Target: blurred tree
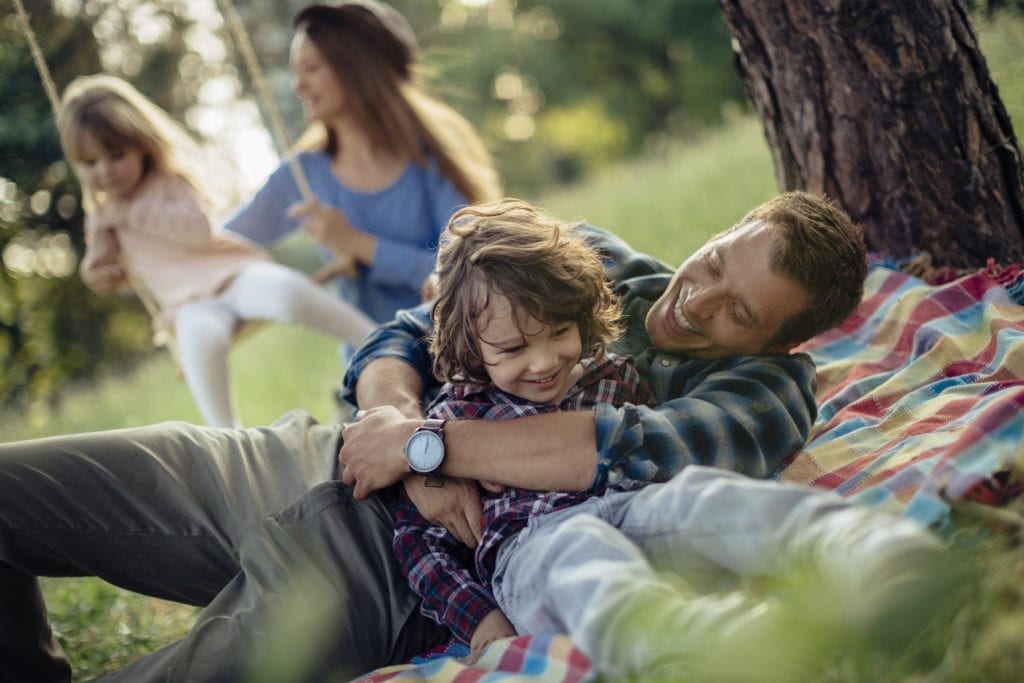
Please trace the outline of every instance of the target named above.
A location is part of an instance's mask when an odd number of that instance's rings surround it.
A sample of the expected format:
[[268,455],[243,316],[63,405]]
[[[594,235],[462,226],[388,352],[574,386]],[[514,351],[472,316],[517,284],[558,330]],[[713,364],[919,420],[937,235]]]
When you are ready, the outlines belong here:
[[738,47],[737,61],[764,125],[773,154],[778,182],[785,189],[806,189],[831,195],[865,227],[869,248],[901,256],[926,249],[937,263],[958,266],[982,266],[988,256],[1019,260],[1024,256],[1024,211],[1021,154],[1012,126],[978,47],[964,4],[958,0],[900,0],[830,4],[814,0],[722,0],[723,10]]
[[513,192],[528,193],[553,182],[572,180],[602,163],[649,148],[659,148],[662,141],[692,133],[721,120],[724,107],[740,108],[746,101],[742,83],[732,67],[728,32],[717,5],[709,0],[539,0],[493,0],[482,4],[443,0],[440,31],[455,36],[465,55],[462,59],[453,47],[439,55],[448,75],[477,98],[467,100],[463,110],[486,131],[492,141],[508,185]]

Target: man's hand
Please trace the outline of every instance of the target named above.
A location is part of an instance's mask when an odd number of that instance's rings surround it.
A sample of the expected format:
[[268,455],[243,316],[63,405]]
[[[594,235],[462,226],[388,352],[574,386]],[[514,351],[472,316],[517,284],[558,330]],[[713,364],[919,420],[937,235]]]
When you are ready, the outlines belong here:
[[474,481],[455,478],[447,478],[443,487],[427,487],[423,476],[410,476],[403,481],[407,493],[421,515],[432,524],[444,527],[458,540],[469,548],[475,548],[481,539],[483,522],[482,507],[479,490]]
[[343,445],[339,453],[339,459],[343,467],[342,482],[355,485],[354,496],[358,499],[364,498],[374,491],[391,485],[399,481],[410,472],[404,453],[405,446],[409,438],[422,421],[407,419],[398,409],[391,406],[380,406],[357,413],[358,420],[343,429]]
[[497,640],[517,635],[515,629],[500,609],[494,609],[485,616],[480,622],[472,635],[470,644],[471,652],[464,661],[471,664],[477,660],[488,645]]

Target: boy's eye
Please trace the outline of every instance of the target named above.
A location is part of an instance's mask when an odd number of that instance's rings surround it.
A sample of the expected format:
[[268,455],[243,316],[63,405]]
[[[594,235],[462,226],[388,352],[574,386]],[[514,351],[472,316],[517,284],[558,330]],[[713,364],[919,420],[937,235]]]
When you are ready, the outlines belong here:
[[561,337],[567,335],[571,329],[571,325],[566,324],[566,325],[556,327],[553,332],[552,336],[557,337]]
[[508,355],[512,355],[517,353],[524,349],[526,345],[515,345],[517,346],[508,347],[502,350],[502,353]]

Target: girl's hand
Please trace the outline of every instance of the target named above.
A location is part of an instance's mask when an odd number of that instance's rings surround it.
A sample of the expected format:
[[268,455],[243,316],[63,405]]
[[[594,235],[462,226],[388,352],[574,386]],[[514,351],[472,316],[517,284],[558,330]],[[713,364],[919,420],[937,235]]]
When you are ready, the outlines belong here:
[[355,229],[345,215],[335,208],[323,204],[314,197],[303,203],[296,203],[288,209],[288,217],[305,219],[301,226],[312,238],[326,247],[334,254],[336,259],[349,259],[365,265],[372,265],[376,246],[376,239],[371,235]]
[[117,261],[97,262],[86,256],[81,262],[79,272],[82,282],[90,289],[98,294],[104,295],[114,292],[126,283],[125,273]]
[[99,294],[108,294],[127,284],[127,278],[119,260],[119,248],[115,232],[109,229],[101,229],[90,234],[86,253],[79,266],[79,274],[82,281],[88,288]]

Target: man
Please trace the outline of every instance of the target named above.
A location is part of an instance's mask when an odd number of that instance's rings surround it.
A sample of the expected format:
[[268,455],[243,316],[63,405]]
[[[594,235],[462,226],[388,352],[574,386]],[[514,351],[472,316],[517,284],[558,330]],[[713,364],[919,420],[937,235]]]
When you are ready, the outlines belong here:
[[[842,322],[853,312],[862,295],[866,264],[861,232],[840,209],[813,195],[794,191],[762,205],[693,254],[673,273],[665,264],[636,253],[611,235],[593,230],[590,241],[606,255],[607,271],[624,303],[628,327],[625,337],[610,350],[634,356],[660,402],[658,409],[600,407],[596,412],[559,413],[506,422],[461,422],[445,426],[445,474],[533,489],[597,489],[610,475],[650,481],[666,480],[690,463],[712,465],[763,478],[804,442],[815,415],[814,369],[808,355],[787,353],[797,344]],[[422,337],[431,331],[426,308],[379,329],[354,358],[345,381],[364,417],[344,431],[343,481],[354,484],[357,498],[402,478],[408,471],[402,447],[421,422],[421,396],[438,387]],[[480,519],[475,485],[452,482],[443,489],[424,489],[415,477],[405,483],[418,509],[472,547],[479,533]],[[383,456],[393,468],[382,473],[379,462]]]
[[[394,501],[388,494],[363,497],[384,484],[361,477],[367,458],[387,457],[394,481],[407,474],[403,453],[407,440],[422,425],[420,394],[433,384],[424,350],[417,344],[427,309],[403,313],[357,354],[346,381],[366,416],[344,431],[344,479],[357,487],[338,486],[339,425],[317,425],[308,415],[290,413],[270,427],[246,430],[209,429],[181,423],[0,445],[0,679],[7,681],[68,681],[71,669],[50,631],[36,576],[94,575],[140,593],[206,606],[188,637],[136,662],[111,680],[133,681],[230,681],[242,678],[253,655],[275,644],[294,644],[293,680],[324,680],[330,672],[356,674],[384,664],[398,662],[447,639],[447,633],[418,614],[418,600],[408,588],[390,552]],[[735,227],[712,240],[674,272],[605,233],[593,231],[626,308],[628,331],[618,351],[634,354],[662,405],[546,415],[506,422],[449,424],[445,430],[444,487],[426,487],[422,477],[405,477],[405,485],[421,511],[472,546],[479,532],[479,502],[462,476],[539,489],[584,489],[609,477],[666,480],[688,464],[701,462],[764,477],[805,440],[815,413],[813,365],[805,354],[786,354],[794,345],[842,321],[858,303],[866,270],[861,233],[840,210],[811,195],[791,192],[755,210]],[[323,617],[315,634],[297,643],[271,631],[281,607],[299,608],[308,624],[313,614]]]

